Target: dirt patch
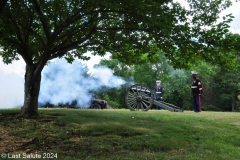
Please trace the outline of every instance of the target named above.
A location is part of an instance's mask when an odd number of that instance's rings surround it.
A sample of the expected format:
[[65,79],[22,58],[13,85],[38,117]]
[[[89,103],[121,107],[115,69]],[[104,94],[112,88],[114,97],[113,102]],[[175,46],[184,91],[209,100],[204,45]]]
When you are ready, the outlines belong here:
[[[37,120],[31,119],[26,119],[15,114],[0,114],[0,123],[1,121],[0,128],[0,153],[12,153],[16,154],[29,153],[35,154],[33,153],[39,153],[43,151],[50,151],[52,147],[52,146],[56,145],[56,140],[47,134],[42,130],[42,128],[43,124],[47,129],[52,122],[56,117],[56,116],[47,116]],[[38,132],[37,136],[24,136],[32,132]],[[21,132],[21,136],[16,136],[14,132],[18,132],[17,133]],[[40,122],[37,125],[36,122]],[[32,127],[31,131],[29,128],[31,128]]]
[[22,147],[26,150],[22,150],[21,148],[24,144],[28,144],[32,143],[33,139],[25,139],[13,136],[9,134],[6,128],[7,127],[0,126],[0,153],[18,153],[29,152],[29,151],[33,153],[37,152],[37,148],[32,150],[31,144],[27,150],[26,147]]

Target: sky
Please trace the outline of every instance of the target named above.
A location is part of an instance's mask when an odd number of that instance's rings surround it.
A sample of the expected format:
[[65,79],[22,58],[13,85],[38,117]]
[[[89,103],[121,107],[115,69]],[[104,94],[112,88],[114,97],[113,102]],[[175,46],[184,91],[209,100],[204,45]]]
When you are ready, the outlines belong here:
[[[23,105],[24,93],[24,83],[25,63],[21,60],[12,62],[12,64],[7,65],[2,62],[2,58],[0,58],[0,108],[9,108],[20,107]],[[87,66],[91,73],[94,71],[97,77],[96,81],[90,81],[94,84],[95,83],[103,84],[108,83],[112,83],[116,85],[119,85],[124,83],[122,79],[118,77],[114,77],[112,72],[106,68],[100,68],[94,70],[93,66],[99,63],[101,59],[105,58],[105,59],[109,58],[109,53],[106,57],[94,56],[89,53],[85,53],[92,58],[88,61],[81,61],[81,64],[74,64],[78,67],[83,67],[83,65]],[[230,27],[231,32],[240,34],[240,1],[236,2],[233,0],[233,5],[222,13],[220,16],[232,13],[235,18],[230,24],[231,28]],[[55,98],[55,100],[57,99],[56,96],[68,97],[66,94],[60,95],[56,95],[49,93],[52,91],[48,90],[46,86],[51,86],[51,84],[62,83],[62,81],[57,80],[50,84],[49,79],[43,78],[42,82],[46,84],[40,86],[43,88],[40,92],[40,101],[43,101],[44,97],[45,99],[47,98],[42,96],[45,94],[48,95],[48,101]],[[69,86],[64,86],[66,87],[65,92],[72,92],[74,98],[78,98],[79,95],[77,93],[79,90],[74,91],[68,90]],[[58,63],[62,63],[69,71],[73,66],[69,66],[62,61],[58,61]],[[47,73],[52,68],[46,67],[42,73]],[[67,74],[71,75],[62,68],[60,73]],[[182,4],[186,4],[186,0],[177,0]],[[90,83],[85,85],[85,89],[87,85],[92,89]],[[79,88],[83,87],[81,84],[74,88]],[[54,95],[55,97],[50,97],[50,95]],[[65,98],[59,98],[63,100]],[[74,84],[75,82],[70,81]],[[54,68],[54,65],[51,66]],[[78,76],[81,78],[81,75]]]

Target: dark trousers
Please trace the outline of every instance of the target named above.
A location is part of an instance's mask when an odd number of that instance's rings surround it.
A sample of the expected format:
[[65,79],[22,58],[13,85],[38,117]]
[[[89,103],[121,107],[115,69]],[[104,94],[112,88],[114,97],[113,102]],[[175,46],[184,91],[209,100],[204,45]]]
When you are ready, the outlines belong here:
[[[162,108],[160,106],[156,106],[157,111],[158,110],[161,110]],[[160,98],[158,99],[156,100],[160,102],[162,101],[162,98]]]
[[194,112],[200,112],[202,110],[201,107],[201,95],[195,95],[197,96],[193,96],[193,102],[194,108]]

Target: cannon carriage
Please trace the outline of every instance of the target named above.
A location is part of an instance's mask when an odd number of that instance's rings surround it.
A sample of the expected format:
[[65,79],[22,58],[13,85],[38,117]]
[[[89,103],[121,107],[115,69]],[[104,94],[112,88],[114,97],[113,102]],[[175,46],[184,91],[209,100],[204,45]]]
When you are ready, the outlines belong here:
[[175,112],[183,112],[183,109],[172,104],[171,104],[164,102],[161,101],[161,102],[154,99],[154,94],[147,86],[140,84],[135,84],[128,88],[127,92],[125,96],[125,101],[128,108],[132,111],[139,110],[148,111],[152,106],[153,105],[159,106],[164,109]]

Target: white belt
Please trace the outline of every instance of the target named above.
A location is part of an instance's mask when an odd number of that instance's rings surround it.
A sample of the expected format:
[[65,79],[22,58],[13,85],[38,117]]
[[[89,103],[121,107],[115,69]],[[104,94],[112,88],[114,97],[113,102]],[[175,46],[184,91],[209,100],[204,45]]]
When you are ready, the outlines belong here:
[[197,88],[197,86],[191,86],[191,88]]
[[157,92],[155,93],[160,94],[162,92]]

